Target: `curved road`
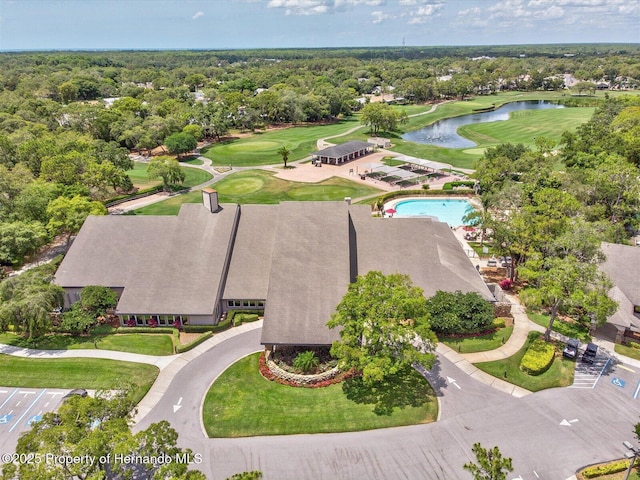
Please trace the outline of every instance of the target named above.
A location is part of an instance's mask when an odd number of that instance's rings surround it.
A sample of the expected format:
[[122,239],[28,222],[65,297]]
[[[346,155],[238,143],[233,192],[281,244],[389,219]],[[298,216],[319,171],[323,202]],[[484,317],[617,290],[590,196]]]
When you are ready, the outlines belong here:
[[[437,423],[363,432],[222,439],[206,439],[201,427],[201,404],[208,388],[215,378],[237,359],[260,349],[261,328],[228,339],[194,359],[174,377],[161,401],[135,427],[141,429],[156,421],[168,419],[180,435],[179,444],[203,455],[203,464],[193,466],[204,472],[209,479],[223,479],[245,470],[262,470],[266,479],[468,479],[470,475],[462,470],[462,465],[471,460],[471,445],[480,441],[486,448],[497,444],[505,456],[512,457],[515,470],[508,478],[562,480],[571,477],[580,466],[623,456],[622,441],[632,439],[632,429],[640,414],[640,401],[633,399],[629,392],[611,385],[611,377],[605,375],[595,389],[552,389],[518,399],[494,389],[470,377],[442,356],[427,376],[437,392],[441,417]],[[180,408],[173,411],[181,396]]]

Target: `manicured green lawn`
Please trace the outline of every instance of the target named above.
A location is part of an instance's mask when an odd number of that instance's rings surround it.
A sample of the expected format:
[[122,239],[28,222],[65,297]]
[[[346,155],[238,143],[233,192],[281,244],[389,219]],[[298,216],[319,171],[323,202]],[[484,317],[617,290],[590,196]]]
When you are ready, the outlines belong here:
[[615,344],[614,349],[616,353],[635,359],[640,361],[640,349],[634,348],[619,344]]
[[526,344],[514,355],[506,359],[490,362],[475,363],[474,365],[484,372],[513,384],[534,392],[549,388],[560,387],[571,385],[573,381],[575,362],[565,358],[560,355],[556,356],[550,368],[542,374],[537,376],[533,376],[526,374],[519,369],[520,362],[525,353],[530,342],[541,334],[537,332],[530,332]]
[[580,124],[588,122],[596,108],[565,108],[563,109],[533,110],[522,110],[511,113],[509,121],[493,122],[465,125],[459,129],[458,133],[484,147],[497,145],[503,143],[520,143],[533,146],[536,137],[545,137],[559,142],[564,131],[574,132]]
[[[576,338],[584,342],[591,342],[591,337],[586,329],[577,323],[570,323],[557,318],[554,322],[552,330],[559,333],[572,338]],[[546,328],[549,322],[549,315],[545,315],[538,313],[527,311],[528,317],[537,324]]]
[[[218,192],[220,203],[257,204],[274,204],[284,201],[317,201],[342,200],[346,197],[357,198],[382,192],[377,189],[337,177],[333,177],[318,183],[292,182],[275,177],[273,173],[260,170],[249,170],[232,174],[215,184],[215,188]],[[190,193],[170,198],[164,201],[136,210],[134,214],[147,215],[176,215],[182,203],[201,203],[201,192],[191,192]]]
[[9,333],[1,333],[0,338],[0,343],[21,347],[49,350],[95,349],[110,350],[151,355],[170,355],[174,353],[174,348],[171,336],[167,334],[96,334],[85,336],[76,336],[57,334],[43,336],[34,341],[28,341],[21,336]]
[[[147,176],[147,169],[148,163],[140,162],[134,162],[134,168],[126,172],[131,179],[135,187],[142,189],[152,187],[163,183],[159,180],[149,180]],[[185,174],[185,181],[178,187],[183,188],[188,188],[205,183],[213,178],[211,174],[201,169],[186,167],[181,167]],[[194,161],[202,164],[201,160],[195,159]],[[191,161],[181,162],[184,163],[191,163]]]
[[159,180],[149,180],[147,174],[147,169],[148,163],[142,162],[134,162],[134,166],[133,169],[127,171],[126,173],[130,178],[134,186],[141,189],[149,188],[163,183]]
[[437,403],[426,380],[415,371],[415,382],[424,382],[429,391],[428,401],[420,406],[397,409],[389,416],[373,414],[371,405],[359,404],[347,399],[340,384],[314,389],[290,387],[266,380],[258,371],[258,352],[238,361],[223,373],[212,386],[206,396],[203,408],[203,421],[209,437],[233,437],[355,431],[432,422],[437,416]]
[[513,331],[513,326],[502,328],[493,333],[481,336],[464,338],[446,337],[439,338],[439,341],[453,349],[461,353],[473,353],[493,350],[498,348],[504,344],[509,338]]
[[187,164],[191,165],[200,166],[204,164],[204,161],[196,157],[190,157],[192,158],[185,159],[181,159],[178,161],[182,164]]
[[329,125],[293,127],[279,130],[273,130],[265,132],[257,132],[251,136],[213,145],[201,151],[204,156],[212,160],[212,165],[253,166],[277,164],[282,163],[282,156],[276,152],[284,145],[290,150],[289,160],[293,161],[301,159],[316,151],[317,140],[344,132],[360,124],[356,117],[351,117]]
[[187,167],[182,167],[182,169],[185,173],[185,181],[179,187],[186,188],[190,188],[207,182],[214,177],[208,172],[200,169]]
[[73,389],[77,388],[94,389],[111,389],[125,382],[130,382],[136,386],[134,397],[137,403],[149,389],[159,373],[159,368],[150,365],[103,359],[79,358],[75,359],[38,359],[14,357],[0,354],[0,370],[2,374],[1,382],[4,387],[58,388]]
[[[534,111],[523,112],[522,118],[516,113],[511,121],[477,124],[462,128],[469,130],[470,139],[478,143],[478,147],[461,149],[450,149],[404,141],[401,137],[402,133],[419,129],[444,118],[470,114],[475,110],[485,108],[494,104],[498,106],[509,102],[531,100],[557,100],[562,98],[562,92],[509,92],[486,96],[478,96],[470,100],[450,102],[439,105],[434,112],[410,118],[407,123],[399,125],[400,131],[393,134],[382,133],[381,136],[390,137],[394,146],[391,150],[404,154],[447,163],[459,168],[474,168],[476,162],[482,155],[487,147],[506,142],[522,143],[533,146],[535,136],[543,135],[557,140],[565,130],[574,130],[577,126],[590,118],[594,108],[568,108],[548,111],[559,112],[551,115],[550,118],[525,115]],[[366,128],[340,138],[339,142],[351,140],[365,140],[369,134]],[[536,122],[538,118],[543,122],[548,122],[543,125]],[[430,106],[425,106],[425,110],[429,110]]]

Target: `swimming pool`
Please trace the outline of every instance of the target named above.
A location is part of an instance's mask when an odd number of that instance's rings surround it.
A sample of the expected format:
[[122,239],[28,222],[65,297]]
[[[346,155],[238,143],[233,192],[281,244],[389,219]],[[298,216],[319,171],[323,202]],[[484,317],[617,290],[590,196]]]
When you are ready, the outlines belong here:
[[435,217],[439,220],[448,224],[453,227],[464,225],[462,219],[465,214],[473,208],[468,200],[458,199],[414,199],[412,200],[405,200],[398,203],[393,207],[396,211],[395,217],[428,216]]

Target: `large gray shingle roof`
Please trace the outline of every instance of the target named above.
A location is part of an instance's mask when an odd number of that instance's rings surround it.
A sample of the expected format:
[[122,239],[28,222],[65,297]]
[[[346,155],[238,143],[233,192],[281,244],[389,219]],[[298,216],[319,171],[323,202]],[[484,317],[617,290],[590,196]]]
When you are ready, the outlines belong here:
[[179,216],[111,216],[89,217],[85,222],[74,243],[56,273],[55,283],[64,287],[83,287],[87,285],[101,285],[113,287],[125,287],[116,312],[126,314],[163,314],[212,315],[216,302],[216,294],[223,271],[229,240],[238,206],[224,204],[222,210],[214,215],[200,205],[187,204],[182,206]]
[[640,291],[638,277],[640,270],[640,247],[622,245],[602,242],[601,247],[606,259],[600,266],[601,270],[606,273],[614,285],[618,287],[623,294],[635,305],[640,305]]
[[350,280],[348,206],[343,202],[284,202],[279,205],[276,233],[261,343],[267,344],[327,345],[339,338],[338,331],[327,329],[326,323],[347,289]]
[[236,236],[227,279],[223,296],[224,299],[266,299],[269,283],[269,278],[272,262],[272,253],[275,242],[276,227],[279,208],[274,205],[243,205],[241,209],[239,226]]

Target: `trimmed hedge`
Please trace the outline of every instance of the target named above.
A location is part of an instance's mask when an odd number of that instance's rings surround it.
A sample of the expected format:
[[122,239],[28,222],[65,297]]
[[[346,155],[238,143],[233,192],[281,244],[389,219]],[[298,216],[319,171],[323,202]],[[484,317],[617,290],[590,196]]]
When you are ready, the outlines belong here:
[[428,196],[426,197],[446,195],[447,196],[468,196],[469,191],[455,191],[433,190],[406,190],[390,192],[382,195],[382,196],[375,198],[371,204],[373,208],[378,201],[385,203],[391,200],[399,197],[414,196]]
[[520,363],[520,370],[530,375],[536,376],[546,372],[553,362],[555,353],[555,346],[551,343],[545,342],[543,338],[537,338],[530,343],[528,348]]
[[231,320],[228,316],[224,321],[222,321],[215,325],[185,325],[182,330],[186,333],[193,333],[220,332],[225,330],[231,327]]
[[231,310],[227,312],[227,319],[233,326],[237,326],[243,323],[258,321],[259,315],[263,314],[263,311],[257,310]]
[[495,329],[505,328],[506,327],[506,323],[504,318],[496,318],[493,322],[492,324]]
[[175,349],[176,353],[183,353],[192,349],[199,345],[213,336],[213,332],[210,331],[203,334],[199,337],[191,342],[184,345],[177,345]]
[[166,327],[118,327],[114,333],[141,333],[164,334],[174,334],[175,331],[176,333],[178,329]]
[[594,478],[624,471],[629,467],[630,460],[620,460],[613,462],[609,463],[585,468],[582,472],[580,472],[583,477],[588,478]]
[[[473,189],[475,182],[473,181],[452,181],[454,182],[449,182],[445,183],[442,187],[442,190],[450,192],[454,190],[454,188],[459,187],[464,187],[469,190]],[[469,193],[466,191],[464,191],[464,193]]]

